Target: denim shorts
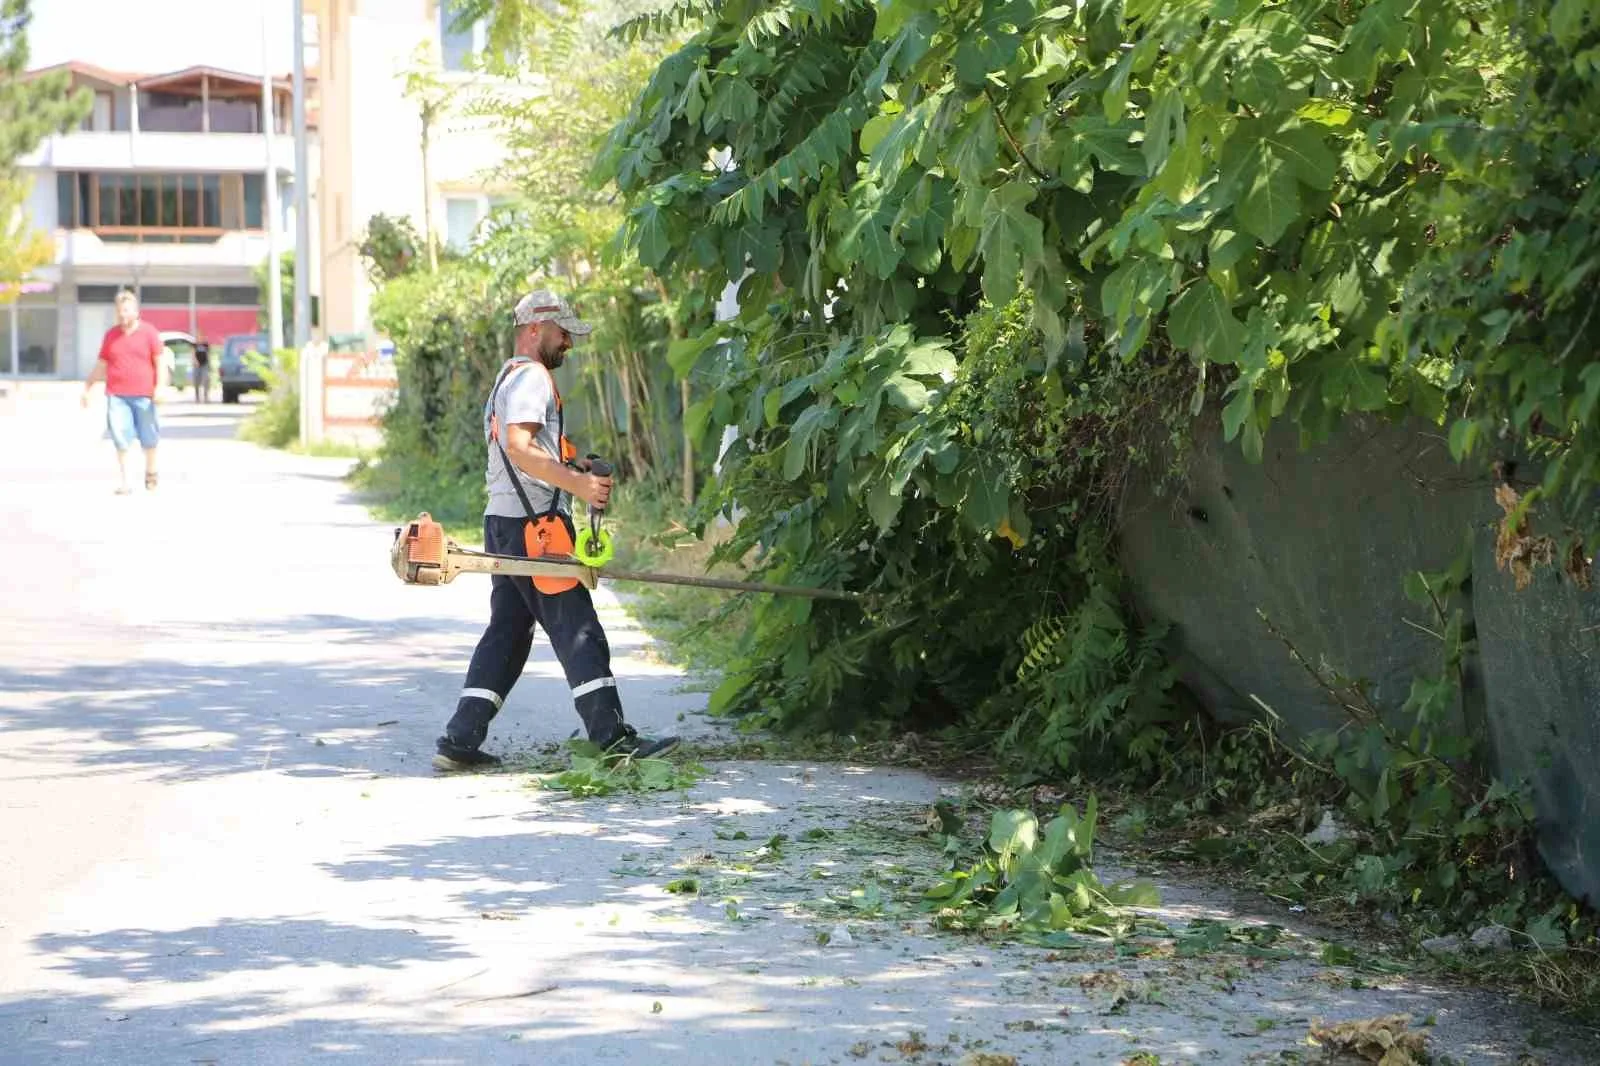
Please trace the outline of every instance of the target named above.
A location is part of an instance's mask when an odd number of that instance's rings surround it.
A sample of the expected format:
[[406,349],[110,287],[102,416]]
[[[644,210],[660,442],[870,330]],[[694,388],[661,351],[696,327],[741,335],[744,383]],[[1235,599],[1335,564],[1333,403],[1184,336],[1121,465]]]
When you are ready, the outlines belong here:
[[150,397],[107,395],[107,426],[117,451],[127,451],[137,439],[143,449],[154,449],[159,441],[159,429],[156,408]]

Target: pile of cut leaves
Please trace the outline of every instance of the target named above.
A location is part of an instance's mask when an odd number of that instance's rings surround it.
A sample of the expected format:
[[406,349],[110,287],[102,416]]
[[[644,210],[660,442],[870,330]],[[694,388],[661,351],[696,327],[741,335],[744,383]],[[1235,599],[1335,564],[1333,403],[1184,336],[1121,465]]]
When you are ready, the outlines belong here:
[[675,762],[662,758],[637,758],[630,755],[608,753],[588,740],[571,740],[567,746],[571,753],[569,769],[561,772],[537,775],[533,784],[545,790],[565,792],[572,798],[602,797],[625,792],[637,793],[682,790],[692,786],[707,772],[699,762]]
[[925,893],[925,901],[940,929],[993,932],[1035,940],[1047,946],[1065,946],[1084,934],[1119,940],[1140,931],[1142,919],[1130,908],[1159,906],[1159,895],[1154,884],[1143,880],[1114,885],[1103,884],[1090,866],[1098,807],[1091,795],[1081,815],[1069,802],[1043,828],[1033,813],[1025,810],[996,810],[992,816],[988,836],[975,863],[954,868]]

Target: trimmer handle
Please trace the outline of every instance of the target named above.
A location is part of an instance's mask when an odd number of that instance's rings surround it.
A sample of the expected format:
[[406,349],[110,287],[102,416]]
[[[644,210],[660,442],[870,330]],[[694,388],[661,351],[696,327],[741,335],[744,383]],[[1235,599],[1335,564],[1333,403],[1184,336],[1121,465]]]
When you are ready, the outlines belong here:
[[[614,558],[615,548],[613,539],[609,531],[602,531],[601,524],[605,508],[591,505],[588,509],[589,528],[577,531],[573,555],[579,562],[593,570],[605,566]],[[586,456],[589,472],[597,477],[611,477],[613,473],[613,464],[592,453]]]
[[[591,453],[585,457],[589,463],[589,472],[598,477],[612,477],[615,468],[608,461],[596,454]],[[597,540],[600,533],[600,524],[605,508],[591,506],[588,511],[591,529]]]

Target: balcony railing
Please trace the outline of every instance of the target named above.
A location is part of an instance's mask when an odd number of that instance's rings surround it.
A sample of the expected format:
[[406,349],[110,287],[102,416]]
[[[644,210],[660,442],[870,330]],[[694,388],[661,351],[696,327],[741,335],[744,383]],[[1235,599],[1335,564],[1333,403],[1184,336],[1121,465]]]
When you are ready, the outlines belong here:
[[[156,132],[120,133],[75,131],[46,138],[38,149],[19,160],[20,166],[60,170],[120,171],[161,168],[222,172],[258,172],[265,169],[267,161],[265,134],[215,133],[168,133]],[[294,147],[292,138],[278,138],[273,146],[272,168],[285,175],[294,173]]]
[[265,231],[257,229],[241,229],[231,230],[217,227],[103,226],[95,226],[86,228],[104,241],[127,243],[212,243],[232,233],[237,233],[246,236],[263,236]]
[[214,269],[220,284],[253,271],[267,255],[267,235],[260,230],[229,230],[208,234],[205,240],[191,240],[188,235],[206,232],[194,230],[173,230],[156,227],[110,227],[104,232],[94,229],[56,229],[56,265],[77,267],[152,268]]

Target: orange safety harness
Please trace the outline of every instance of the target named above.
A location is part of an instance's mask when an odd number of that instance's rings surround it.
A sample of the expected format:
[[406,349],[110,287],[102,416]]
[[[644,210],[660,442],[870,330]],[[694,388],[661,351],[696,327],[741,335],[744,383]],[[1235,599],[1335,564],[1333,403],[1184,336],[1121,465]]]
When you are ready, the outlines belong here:
[[[511,461],[501,440],[496,407],[498,391],[512,375],[529,366],[538,366],[549,378],[558,413],[557,434],[559,453],[556,457],[561,463],[572,463],[577,457],[576,447],[565,437],[563,402],[553,376],[548,367],[536,360],[513,359],[503,367],[491,394],[488,407],[487,434],[494,442],[528,518],[525,528],[525,547],[529,559],[549,555],[572,556],[574,548],[572,534],[559,512],[562,491],[552,485],[552,497],[549,509],[537,515],[521,482],[520,472]],[[535,588],[546,594],[557,594],[578,587],[579,581],[574,578],[534,577]]]

